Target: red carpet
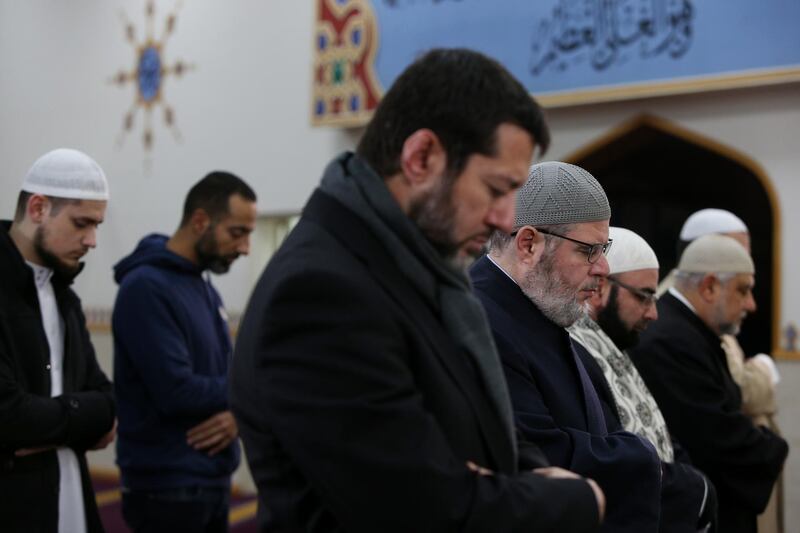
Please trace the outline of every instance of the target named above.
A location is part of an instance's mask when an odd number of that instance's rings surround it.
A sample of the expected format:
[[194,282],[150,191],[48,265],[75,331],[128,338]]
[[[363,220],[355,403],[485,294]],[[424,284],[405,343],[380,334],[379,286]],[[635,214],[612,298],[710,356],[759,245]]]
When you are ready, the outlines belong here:
[[[101,519],[107,533],[131,533],[122,517],[118,474],[116,473],[92,472],[92,479]],[[231,497],[231,503],[229,515],[230,533],[257,533],[257,524],[255,519],[256,511],[256,495],[244,495],[234,492]]]

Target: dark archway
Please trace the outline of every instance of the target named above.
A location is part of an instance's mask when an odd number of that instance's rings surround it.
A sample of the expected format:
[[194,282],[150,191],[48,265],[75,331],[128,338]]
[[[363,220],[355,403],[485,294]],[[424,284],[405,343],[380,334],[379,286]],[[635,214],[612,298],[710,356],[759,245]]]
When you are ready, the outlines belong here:
[[680,229],[687,216],[701,208],[714,207],[730,210],[743,219],[751,232],[752,252],[757,272],[755,294],[758,311],[745,320],[739,339],[747,355],[779,349],[777,316],[779,279],[776,267],[779,263],[776,246],[778,241],[777,206],[769,183],[762,169],[745,155],[658,118],[644,115],[624,124],[567,159],[591,172],[606,189],[612,208],[612,225],[630,228],[643,236],[653,247],[659,258],[662,277],[677,264],[676,245]]

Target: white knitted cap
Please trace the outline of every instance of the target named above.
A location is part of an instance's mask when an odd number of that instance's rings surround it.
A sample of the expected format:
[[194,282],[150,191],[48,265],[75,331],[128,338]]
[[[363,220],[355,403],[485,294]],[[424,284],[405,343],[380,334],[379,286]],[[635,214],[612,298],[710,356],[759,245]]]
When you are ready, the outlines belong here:
[[736,273],[755,274],[754,264],[750,255],[741,244],[731,237],[717,234],[713,234],[700,237],[691,242],[684,251],[677,268],[680,272],[695,273]]
[[717,233],[731,233],[748,232],[748,228],[739,217],[727,210],[712,208],[706,208],[698,211],[689,216],[685,222],[680,233],[680,239],[684,241],[691,241],[702,236]]
[[613,244],[608,251],[606,258],[609,264],[611,274],[615,274],[645,269],[659,269],[659,264],[655,252],[643,238],[631,230],[619,227],[609,227],[609,238],[613,240]]
[[109,200],[109,191],[106,177],[100,166],[91,158],[82,152],[71,149],[61,148],[49,152],[37,159],[28,172],[21,187],[22,191],[54,197],[84,200]]
[[592,175],[580,167],[567,163],[554,161],[536,164],[531,167],[528,180],[517,192],[516,199],[515,229],[528,225],[532,226],[591,222],[610,219],[611,211],[607,197],[602,187]]

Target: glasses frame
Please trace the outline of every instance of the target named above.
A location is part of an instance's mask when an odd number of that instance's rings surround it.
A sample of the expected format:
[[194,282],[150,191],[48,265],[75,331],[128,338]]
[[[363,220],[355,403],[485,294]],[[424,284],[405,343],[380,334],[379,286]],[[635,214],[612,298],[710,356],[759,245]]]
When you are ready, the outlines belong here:
[[[613,242],[613,239],[608,239],[608,241],[604,243],[589,243],[572,238],[559,234],[536,228],[538,232],[556,237],[579,244],[588,248],[587,259],[590,265],[596,263],[599,259],[601,255],[606,255]],[[596,250],[601,250],[601,253],[596,254]]]
[[608,281],[625,289],[636,297],[640,303],[648,307],[651,305],[655,305],[658,299],[656,292],[650,293],[650,292],[630,285],[621,281],[613,276],[607,276]]

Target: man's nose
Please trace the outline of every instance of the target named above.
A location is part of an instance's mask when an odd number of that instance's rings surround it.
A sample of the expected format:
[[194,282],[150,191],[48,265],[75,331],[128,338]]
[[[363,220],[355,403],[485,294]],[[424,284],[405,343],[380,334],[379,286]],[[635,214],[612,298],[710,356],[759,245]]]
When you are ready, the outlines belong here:
[[491,205],[485,220],[486,225],[490,227],[507,233],[511,233],[513,229],[515,212],[515,192],[511,192],[498,199]]
[[594,262],[591,266],[589,273],[594,276],[607,277],[610,272],[610,268],[607,260],[605,255],[601,254],[598,260]]

